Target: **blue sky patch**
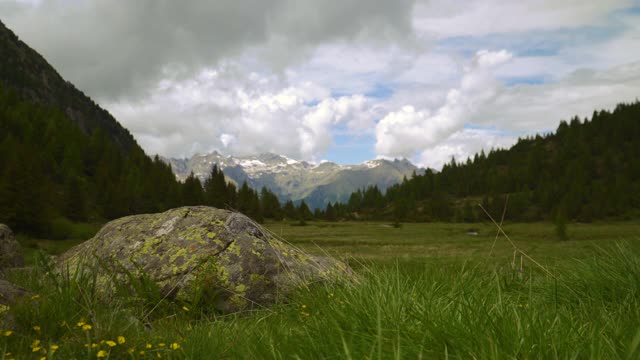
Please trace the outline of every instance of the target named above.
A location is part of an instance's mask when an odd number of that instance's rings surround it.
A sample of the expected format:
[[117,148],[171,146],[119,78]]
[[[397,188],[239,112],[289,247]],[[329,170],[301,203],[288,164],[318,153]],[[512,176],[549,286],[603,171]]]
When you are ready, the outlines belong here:
[[375,140],[373,136],[369,135],[355,137],[351,135],[340,134],[333,137],[334,144],[323,157],[324,159],[343,165],[359,164],[361,163],[375,158],[375,154],[374,150]]
[[510,77],[500,78],[501,81],[508,87],[519,85],[538,85],[546,83],[551,80],[546,76],[538,75],[534,75],[532,76],[526,76]]
[[392,96],[394,92],[392,88],[389,87],[382,84],[376,84],[374,88],[364,94],[365,96],[376,99],[386,99]]
[[612,39],[626,29],[622,24],[612,24],[608,26],[585,26],[577,28],[568,28],[555,30],[541,31],[540,30],[523,32],[494,34],[478,37],[469,36],[453,37],[442,40],[436,45],[440,51],[452,51],[471,58],[479,49],[506,49],[521,57],[548,56],[557,55],[562,49],[603,42]]

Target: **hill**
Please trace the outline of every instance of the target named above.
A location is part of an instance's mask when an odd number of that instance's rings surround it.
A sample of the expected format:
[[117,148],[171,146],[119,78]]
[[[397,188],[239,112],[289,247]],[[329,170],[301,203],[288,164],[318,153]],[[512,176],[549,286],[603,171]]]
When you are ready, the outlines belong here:
[[640,216],[640,147],[637,142],[640,137],[640,101],[630,104],[620,104],[612,111],[596,111],[590,120],[574,118],[569,122],[562,121],[554,133],[521,138],[511,149],[491,150],[487,155],[483,152],[461,163],[454,159],[439,172],[428,171],[400,184],[389,188],[384,196],[371,189],[352,194],[349,201],[331,209],[338,217],[410,220],[415,221],[444,220],[474,221],[487,218],[476,205],[480,203],[494,216],[499,217],[508,196],[508,219],[523,221],[550,219],[589,221],[606,218],[627,218]]
[[23,42],[9,29],[0,20],[0,83],[3,87],[12,89],[24,100],[47,107],[53,107],[60,110],[67,118],[75,123],[85,135],[91,135],[96,129],[101,129],[109,140],[117,145],[122,151],[126,152],[137,146],[133,136],[107,112],[69,82],[64,80],[50,64],[39,54]]
[[159,211],[181,204],[180,185],[174,179],[170,167],[159,160],[148,158],[130,133],[108,113],[59,75],[42,56],[18,39],[13,32],[0,23],[0,154],[0,220],[18,231],[46,235],[50,237],[68,237],[73,228],[72,222],[101,222],[105,220],[135,213]]
[[279,219],[285,216],[292,218],[308,217],[310,213],[304,201],[296,207],[291,203],[284,213],[276,196],[266,188],[256,191],[244,183],[240,186],[226,182],[222,173],[213,168],[208,179],[203,185],[195,176],[188,176],[184,182],[178,182],[169,165],[158,157],[148,157],[129,132],[106,111],[60,76],[42,56],[18,39],[13,32],[0,23],[0,155],[0,212],[0,223],[8,224],[15,231],[50,239],[91,237],[99,225],[111,219],[139,213],[154,213],[180,206],[205,205],[236,209],[259,221],[265,217]]

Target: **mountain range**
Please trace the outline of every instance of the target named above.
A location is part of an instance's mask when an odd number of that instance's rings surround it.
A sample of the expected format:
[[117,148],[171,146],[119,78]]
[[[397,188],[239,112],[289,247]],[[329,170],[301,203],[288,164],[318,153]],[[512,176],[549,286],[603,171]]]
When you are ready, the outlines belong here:
[[325,161],[317,164],[292,159],[285,156],[271,153],[240,157],[226,156],[216,151],[208,154],[199,154],[187,159],[163,159],[171,165],[177,179],[183,181],[192,173],[202,181],[206,180],[215,164],[222,170],[229,181],[240,184],[246,181],[249,186],[255,189],[266,187],[276,194],[282,202],[290,200],[297,202],[304,200],[311,208],[324,208],[328,202],[345,202],[354,191],[370,186],[376,186],[383,191],[389,187],[402,181],[404,177],[410,178],[413,173],[423,173],[423,169],[417,167],[406,159],[393,161],[381,159],[373,160],[357,165],[341,165]]

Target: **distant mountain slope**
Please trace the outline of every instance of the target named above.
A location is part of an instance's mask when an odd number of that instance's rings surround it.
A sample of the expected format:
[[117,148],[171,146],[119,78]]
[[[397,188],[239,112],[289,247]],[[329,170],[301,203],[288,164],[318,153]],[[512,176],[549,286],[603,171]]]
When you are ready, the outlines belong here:
[[89,135],[97,128],[102,129],[109,139],[118,145],[122,150],[127,151],[137,145],[132,135],[123,127],[105,110],[100,107],[72,84],[64,80],[50,64],[39,54],[23,42],[19,40],[17,36],[0,21],[0,85],[14,90],[25,100],[47,106],[53,106],[59,109],[71,120],[79,126],[83,133]]
[[403,177],[409,177],[415,172],[423,172],[407,160],[372,160],[359,165],[351,165],[343,166],[328,162],[317,164],[294,160],[280,155],[266,153],[255,156],[235,157],[222,155],[217,152],[204,155],[196,155],[189,159],[166,159],[171,165],[178,179],[185,180],[191,172],[203,181],[208,177],[214,164],[218,164],[229,180],[241,184],[245,181],[253,188],[267,187],[277,195],[281,201],[291,200],[296,201],[305,200],[311,208],[324,208],[328,202],[345,201],[353,191],[369,186],[376,186],[383,190],[402,181]]

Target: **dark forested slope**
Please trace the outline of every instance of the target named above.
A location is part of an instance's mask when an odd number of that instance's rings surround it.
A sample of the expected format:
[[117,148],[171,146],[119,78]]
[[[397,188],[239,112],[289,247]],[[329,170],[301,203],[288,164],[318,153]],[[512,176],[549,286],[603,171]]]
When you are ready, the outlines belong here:
[[105,110],[100,107],[72,84],[64,80],[50,64],[39,54],[23,42],[9,29],[0,20],[0,85],[15,90],[22,98],[34,103],[55,107],[61,111],[82,130],[83,134],[90,135],[97,129],[101,129],[108,139],[124,151],[128,151],[137,146],[132,135],[123,127]]
[[495,215],[501,213],[507,194],[509,198],[508,218],[515,220],[539,220],[560,217],[581,221],[588,221],[605,218],[638,216],[640,212],[640,102],[621,104],[612,111],[596,111],[590,120],[574,118],[569,123],[562,121],[555,133],[521,139],[510,149],[493,150],[487,155],[482,153],[460,163],[454,159],[439,172],[427,171],[387,190],[384,196],[373,189],[354,193],[347,204],[339,204],[331,208],[332,216],[408,220],[456,220],[469,221],[483,217],[476,205],[481,203]]
[[10,30],[0,23],[0,222],[5,222],[17,230],[38,234],[65,233],[60,228],[71,222],[100,221],[134,213],[159,211],[181,203],[181,186],[175,179],[170,167],[157,159],[151,160],[138,145],[130,133],[109,114],[58,74],[43,57],[18,39]]

